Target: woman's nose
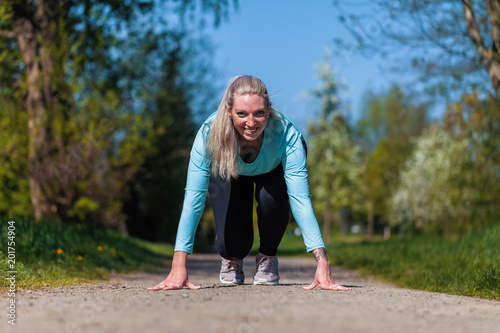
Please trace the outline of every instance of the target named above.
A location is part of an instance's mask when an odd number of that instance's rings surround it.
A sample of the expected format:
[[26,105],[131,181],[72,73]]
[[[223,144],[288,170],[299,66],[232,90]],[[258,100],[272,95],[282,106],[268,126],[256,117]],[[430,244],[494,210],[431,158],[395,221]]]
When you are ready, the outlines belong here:
[[247,126],[252,127],[254,126],[255,122],[253,115],[249,115],[249,116],[247,120]]

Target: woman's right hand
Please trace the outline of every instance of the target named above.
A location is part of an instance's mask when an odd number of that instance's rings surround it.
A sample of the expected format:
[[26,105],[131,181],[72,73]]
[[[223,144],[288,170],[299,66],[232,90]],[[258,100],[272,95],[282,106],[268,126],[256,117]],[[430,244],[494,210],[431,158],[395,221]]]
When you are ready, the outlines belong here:
[[154,287],[148,288],[148,290],[168,290],[181,289],[185,286],[191,289],[200,289],[202,286],[197,286],[188,281],[188,276],[186,267],[187,253],[179,251],[174,253],[174,257],[172,263],[172,269],[165,280],[164,280]]

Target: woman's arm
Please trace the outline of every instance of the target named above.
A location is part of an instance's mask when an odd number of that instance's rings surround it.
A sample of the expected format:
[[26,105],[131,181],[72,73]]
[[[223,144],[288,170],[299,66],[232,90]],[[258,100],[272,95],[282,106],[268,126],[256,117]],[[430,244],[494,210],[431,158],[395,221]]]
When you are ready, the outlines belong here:
[[180,289],[185,286],[191,289],[200,289],[202,286],[197,286],[189,282],[187,273],[186,264],[188,253],[183,251],[175,251],[172,263],[172,268],[166,279],[154,287],[148,288],[148,290],[169,290]]
[[183,206],[177,233],[171,270],[166,279],[148,290],[163,290],[180,289],[186,286],[191,289],[200,289],[200,286],[196,286],[190,283],[188,279],[186,264],[188,254],[192,253],[195,234],[198,224],[204,208],[210,173],[210,161],[206,155],[206,146],[205,144],[207,131],[205,131],[207,125],[203,124],[197,134],[191,150]]
[[182,211],[179,222],[174,251],[183,251],[188,253],[192,253],[194,243],[195,233],[204,209],[210,176],[210,168],[211,164],[210,159],[206,156],[205,145],[205,124],[200,129],[197,134],[191,150],[189,163]]
[[308,290],[314,289],[318,285],[323,289],[331,290],[346,291],[351,290],[351,288],[345,287],[335,282],[330,269],[330,264],[328,258],[326,254],[325,248],[319,248],[312,251],[317,262],[317,268],[315,276],[314,282],[308,286],[302,288]]

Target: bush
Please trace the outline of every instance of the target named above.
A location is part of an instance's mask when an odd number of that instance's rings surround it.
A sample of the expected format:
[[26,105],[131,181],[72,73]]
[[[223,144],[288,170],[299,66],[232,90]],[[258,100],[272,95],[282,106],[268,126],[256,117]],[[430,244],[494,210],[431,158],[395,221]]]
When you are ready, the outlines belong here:
[[[153,268],[163,263],[172,250],[170,245],[156,245],[127,236],[122,233],[112,230],[107,230],[95,224],[76,224],[72,225],[60,224],[48,221],[37,223],[26,221],[15,221],[15,230],[15,251],[15,264],[17,287],[23,289],[65,284],[86,281],[90,279],[105,279],[110,271],[123,272],[133,270]],[[0,271],[4,277],[10,269],[7,256],[8,250],[8,223],[4,220],[0,229]],[[7,286],[8,281],[2,280],[0,284],[0,289]]]

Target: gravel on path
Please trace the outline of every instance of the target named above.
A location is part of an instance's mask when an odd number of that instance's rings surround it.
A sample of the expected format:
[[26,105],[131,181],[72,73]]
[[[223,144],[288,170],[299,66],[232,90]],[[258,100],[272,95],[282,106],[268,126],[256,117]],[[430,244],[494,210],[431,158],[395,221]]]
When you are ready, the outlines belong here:
[[88,332],[96,333],[169,332],[285,332],[358,332],[437,333],[500,332],[500,301],[457,296],[399,288],[389,284],[379,282],[368,276],[362,276],[357,272],[336,267],[332,269],[336,281],[353,289],[347,292],[316,290],[306,291],[301,288],[312,282],[316,264],[313,258],[279,258],[280,286],[252,286],[252,279],[255,268],[254,257],[245,258],[246,284],[241,286],[223,285],[218,281],[220,258],[213,254],[193,254],[188,259],[189,281],[202,286],[202,290],[146,291],[166,277],[169,267],[158,271],[112,276],[108,281],[98,284],[19,292],[16,298],[16,326],[8,324],[7,311],[9,299],[7,294],[2,294],[1,332],[73,333]]

